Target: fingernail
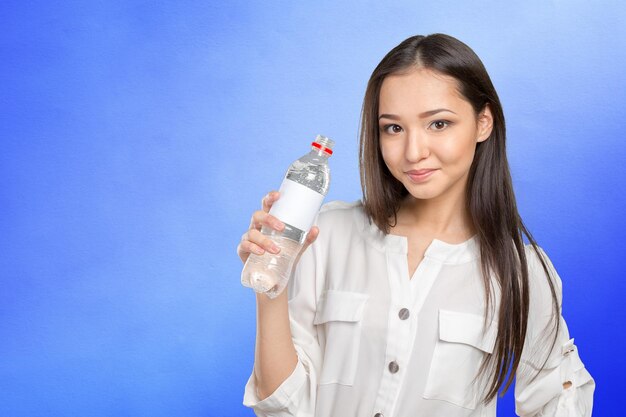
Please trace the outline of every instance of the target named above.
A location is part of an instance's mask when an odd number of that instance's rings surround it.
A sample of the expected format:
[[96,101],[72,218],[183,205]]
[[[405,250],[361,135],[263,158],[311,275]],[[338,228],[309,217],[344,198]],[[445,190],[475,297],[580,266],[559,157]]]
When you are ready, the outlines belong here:
[[255,254],[259,255],[263,254],[263,250],[259,248],[256,248],[253,250]]
[[271,252],[276,254],[277,253],[281,250],[280,249],[278,246],[274,245],[272,245],[270,251],[271,249]]
[[275,224],[275,228],[278,230],[283,230],[284,228],[284,224],[280,222],[276,222]]

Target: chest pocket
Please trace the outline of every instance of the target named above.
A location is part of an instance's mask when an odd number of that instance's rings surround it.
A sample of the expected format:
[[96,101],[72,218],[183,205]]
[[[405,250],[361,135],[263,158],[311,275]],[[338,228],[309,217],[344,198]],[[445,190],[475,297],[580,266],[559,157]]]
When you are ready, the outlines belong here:
[[497,335],[497,320],[488,324],[488,329],[483,336],[484,316],[439,309],[439,338],[435,346],[423,397],[427,399],[443,400],[468,409],[474,409],[484,394],[484,385],[474,378],[477,374],[483,360],[493,352]]
[[370,295],[359,293],[332,290],[328,290],[319,300],[313,324],[323,326],[321,330],[324,347],[324,357],[321,375],[319,380],[319,384],[334,384],[353,385],[357,366],[361,337],[362,319],[366,302]]

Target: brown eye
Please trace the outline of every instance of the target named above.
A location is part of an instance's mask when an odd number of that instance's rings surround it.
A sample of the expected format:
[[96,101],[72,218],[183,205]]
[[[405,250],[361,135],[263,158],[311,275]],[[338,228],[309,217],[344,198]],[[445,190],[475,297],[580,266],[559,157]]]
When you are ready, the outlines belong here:
[[382,129],[385,133],[392,134],[396,134],[402,132],[402,127],[396,124],[388,124],[390,125],[385,125]]
[[449,124],[450,126],[450,122],[443,120],[437,120],[432,123],[431,126],[434,126],[435,130],[442,130],[448,126]]

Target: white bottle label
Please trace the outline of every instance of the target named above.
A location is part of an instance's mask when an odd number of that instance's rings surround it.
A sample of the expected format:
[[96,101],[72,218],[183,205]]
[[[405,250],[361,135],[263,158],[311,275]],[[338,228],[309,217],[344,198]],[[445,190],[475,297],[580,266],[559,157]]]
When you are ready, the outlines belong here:
[[279,198],[273,205],[269,213],[286,223],[307,233],[312,226],[314,220],[322,204],[324,197],[325,196],[313,190],[294,181],[285,178],[283,181],[279,190],[280,194]]

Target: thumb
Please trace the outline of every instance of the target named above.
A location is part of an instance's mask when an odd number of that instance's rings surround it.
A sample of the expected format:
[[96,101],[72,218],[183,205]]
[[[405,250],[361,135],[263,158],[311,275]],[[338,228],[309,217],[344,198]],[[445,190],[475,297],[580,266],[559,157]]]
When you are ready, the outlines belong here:
[[298,264],[299,261],[302,255],[307,249],[317,238],[319,234],[319,229],[317,226],[313,226],[308,233],[304,243],[302,247],[298,253],[294,262],[294,265]]
[[319,234],[319,228],[316,226],[312,226],[312,227],[307,235],[303,249],[304,250],[314,242],[317,238]]

